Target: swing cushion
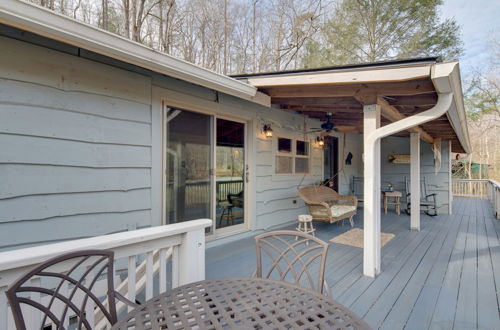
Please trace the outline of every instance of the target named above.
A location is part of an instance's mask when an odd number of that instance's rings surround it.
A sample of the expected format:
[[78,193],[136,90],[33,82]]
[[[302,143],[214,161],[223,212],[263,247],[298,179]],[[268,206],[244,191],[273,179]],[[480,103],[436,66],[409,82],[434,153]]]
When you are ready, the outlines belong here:
[[352,212],[356,210],[356,206],[348,205],[335,205],[330,207],[331,211],[333,217],[339,217],[350,212]]
[[[330,208],[332,216],[336,218],[351,212],[356,211],[356,206],[348,205],[334,205],[330,207]],[[328,217],[327,210],[326,208],[322,208],[318,207],[320,208],[312,208],[311,213],[311,215],[318,217]]]
[[309,214],[313,216],[313,221],[326,221],[331,223],[354,216],[356,214],[357,206],[357,200],[355,196],[340,195],[333,190],[324,186],[310,186],[306,187],[299,188],[299,195],[308,208]]

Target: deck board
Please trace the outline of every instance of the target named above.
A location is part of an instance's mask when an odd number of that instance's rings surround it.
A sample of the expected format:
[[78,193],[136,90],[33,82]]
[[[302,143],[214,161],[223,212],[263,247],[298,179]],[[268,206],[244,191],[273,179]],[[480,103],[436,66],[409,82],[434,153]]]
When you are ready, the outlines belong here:
[[[434,218],[422,215],[421,232],[409,231],[410,221],[408,215],[382,214],[382,231],[397,235],[382,248],[382,273],[374,279],[362,275],[362,249],[340,244],[331,243],[325,276],[334,298],[361,316],[372,328],[397,329],[500,329],[499,305],[500,297],[500,221],[495,219],[488,201],[476,199],[454,198],[453,216],[441,215]],[[255,249],[253,237],[207,249],[207,278],[235,276],[249,276],[255,268]],[[317,236],[326,241],[350,229],[351,227],[326,224],[317,224]],[[356,217],[356,227],[362,227],[362,210]]]

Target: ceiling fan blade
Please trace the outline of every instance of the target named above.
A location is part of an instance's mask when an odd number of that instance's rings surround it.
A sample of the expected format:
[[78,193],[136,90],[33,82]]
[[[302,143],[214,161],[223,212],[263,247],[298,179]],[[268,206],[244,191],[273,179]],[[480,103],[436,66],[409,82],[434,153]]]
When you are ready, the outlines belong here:
[[333,132],[321,132],[320,135],[322,137],[331,136],[331,133]]

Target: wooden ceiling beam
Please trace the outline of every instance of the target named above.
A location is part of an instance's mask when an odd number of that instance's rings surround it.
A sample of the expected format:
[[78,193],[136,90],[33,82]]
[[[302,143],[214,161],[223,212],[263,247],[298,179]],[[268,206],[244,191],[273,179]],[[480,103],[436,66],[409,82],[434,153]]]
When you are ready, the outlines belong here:
[[362,108],[360,107],[348,107],[342,106],[336,107],[338,106],[329,107],[323,106],[325,107],[314,107],[292,106],[285,106],[284,110],[297,111],[301,112],[306,113],[316,112],[325,114],[328,113],[334,113],[332,114],[343,113],[349,114],[356,113],[361,113],[362,115]]
[[[378,97],[377,102],[381,108],[381,115],[387,119],[393,122],[406,118],[403,114],[402,114],[394,107],[390,104],[382,97]],[[407,130],[411,132],[420,133],[421,139],[429,143],[433,143],[435,139],[431,136],[419,126],[415,126]]]
[[281,86],[260,88],[260,90],[273,98],[278,97],[292,98],[297,97],[353,97],[360,94],[371,93],[379,95],[401,96],[410,95],[417,95],[429,93],[435,93],[435,89],[431,80],[427,79],[419,79],[401,82],[389,82],[385,83],[361,84],[354,83],[338,85],[332,84],[311,85],[291,86]]
[[343,105],[350,106],[359,106],[360,104],[350,97],[329,98],[325,97],[326,98],[310,97],[300,97],[292,98],[288,97],[288,98],[275,97],[271,99],[271,103],[274,104],[300,105],[323,106]]
[[422,94],[417,96],[383,96],[391,105],[396,106],[410,107],[419,106],[434,106],[437,102],[437,98],[438,100],[437,94],[433,93],[426,94]]

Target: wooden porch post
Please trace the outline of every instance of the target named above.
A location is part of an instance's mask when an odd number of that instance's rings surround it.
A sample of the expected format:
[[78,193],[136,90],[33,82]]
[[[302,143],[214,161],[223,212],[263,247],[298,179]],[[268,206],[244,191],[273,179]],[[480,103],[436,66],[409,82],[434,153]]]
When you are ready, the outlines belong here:
[[448,142],[448,166],[449,184],[449,188],[448,186],[449,192],[449,198],[448,203],[449,201],[448,214],[452,215],[453,195],[453,191],[452,170],[452,142],[450,139]]
[[363,271],[365,276],[375,277],[381,271],[381,262],[380,219],[381,215],[380,194],[380,177],[381,173],[380,146],[380,139],[370,139],[369,135],[377,130],[380,126],[381,107],[377,104],[370,104],[363,107],[364,117],[364,214],[364,238],[363,261]]
[[420,133],[411,133],[410,138],[411,166],[410,167],[411,199],[411,229],[420,231]]

